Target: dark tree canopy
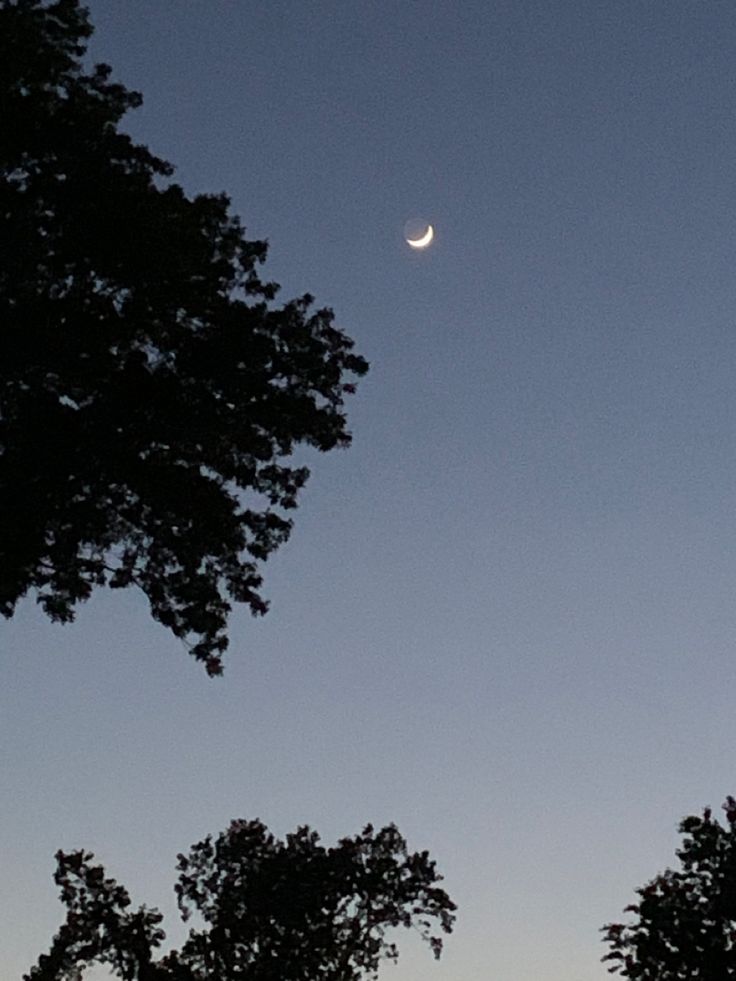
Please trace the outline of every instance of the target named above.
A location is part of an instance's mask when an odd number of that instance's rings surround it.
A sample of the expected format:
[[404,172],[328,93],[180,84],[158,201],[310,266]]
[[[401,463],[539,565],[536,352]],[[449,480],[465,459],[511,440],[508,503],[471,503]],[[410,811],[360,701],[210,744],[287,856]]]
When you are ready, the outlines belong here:
[[625,909],[634,916],[633,922],[609,924],[603,928],[610,951],[602,960],[611,962],[610,972],[641,981],[724,981],[736,977],[736,800],[729,795],[723,807],[726,813],[726,826],[713,819],[711,809],[705,809],[702,817],[689,816],[680,823],[679,829],[685,840],[676,852],[681,867],[676,870],[668,869],[637,891],[639,900]]
[[194,913],[198,922],[181,948],[157,959],[154,955],[164,939],[159,911],[144,907],[131,911],[129,893],[92,862],[93,856],[86,852],[58,853],[56,877],[68,917],[56,935],[49,954],[42,956],[23,981],[75,981],[77,972],[94,963],[106,965],[124,981],[354,981],[375,975],[381,959],[397,959],[397,946],[384,937],[392,927],[416,927],[438,958],[442,950],[442,935],[453,931],[455,905],[438,883],[442,880],[427,852],[409,854],[405,841],[393,824],[376,832],[369,824],[361,834],[341,840],[335,847],[325,849],[316,833],[304,826],[280,842],[257,820],[235,822],[214,840],[209,836],[178,857],[179,876],[175,888],[184,921]]
[[117,129],[125,112],[141,104],[141,96],[112,81],[109,66],[85,70],[82,61],[91,29],[86,10],[75,0],[0,0],[0,470],[0,612],[10,618],[19,599],[32,590],[51,619],[68,622],[96,585],[139,586],[147,595],[153,616],[186,642],[210,674],[220,674],[231,602],[245,603],[255,615],[266,611],[258,565],[287,538],[292,524],[284,512],[294,508],[309,471],[289,462],[295,448],[305,444],[323,451],[349,444],[343,398],[367,367],[328,309],[312,310],[310,295],[274,307],[275,285],[261,281],[256,268],[267,256],[264,242],[248,241],[224,194],[189,197],[170,179],[174,168]]

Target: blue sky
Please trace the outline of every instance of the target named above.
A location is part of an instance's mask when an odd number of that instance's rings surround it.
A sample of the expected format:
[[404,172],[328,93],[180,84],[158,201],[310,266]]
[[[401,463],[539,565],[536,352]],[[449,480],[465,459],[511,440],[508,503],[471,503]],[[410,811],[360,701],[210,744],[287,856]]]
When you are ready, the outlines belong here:
[[[98,594],[71,627],[49,626],[29,599],[2,629],[0,882],[1,976],[18,978],[47,946],[62,914],[51,878],[56,848],[90,847],[139,902],[160,906],[177,941],[172,885],[176,853],[237,817],[260,817],[279,834],[309,822],[329,841],[373,823],[395,821],[414,847],[431,849],[460,908],[457,928],[439,965],[409,937],[398,965],[383,972],[397,981],[580,981],[606,977],[597,929],[633,898],[633,889],[672,860],[678,818],[736,792],[733,728],[736,549],[735,311],[736,9],[730,0],[540,0],[440,2],[92,0],[92,59],[111,62],[117,77],[146,98],[126,128],[172,162],[188,192],[227,190],[251,235],[271,242],[265,271],[289,297],[308,290],[329,306],[373,366],[351,406],[352,449],[315,458],[291,542],[265,567],[271,613],[261,622],[236,614],[224,679],[212,681],[150,617],[140,595]],[[411,253],[401,239],[404,222],[416,214],[434,222],[437,240],[426,253]]]

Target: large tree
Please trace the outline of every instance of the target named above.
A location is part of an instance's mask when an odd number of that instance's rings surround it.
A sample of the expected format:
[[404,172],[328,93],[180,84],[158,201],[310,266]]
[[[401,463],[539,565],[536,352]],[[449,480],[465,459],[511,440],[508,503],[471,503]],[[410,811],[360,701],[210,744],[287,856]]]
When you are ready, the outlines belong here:
[[668,869],[637,890],[639,900],[624,911],[633,914],[633,922],[609,924],[603,928],[610,951],[602,959],[611,963],[610,972],[639,981],[723,981],[736,977],[736,800],[729,795],[723,807],[726,813],[725,826],[713,818],[709,807],[701,816],[689,816],[680,823],[679,829],[685,839],[677,852],[680,867],[676,870]]
[[159,911],[144,906],[132,911],[127,891],[92,862],[93,856],[86,852],[58,853],[55,878],[68,913],[47,954],[42,956],[23,981],[74,981],[88,964],[104,964],[124,981],[354,981],[375,975],[381,959],[397,959],[397,945],[384,939],[387,930],[400,926],[417,928],[438,958],[442,950],[442,933],[451,933],[456,906],[438,883],[442,880],[427,852],[409,854],[403,837],[392,824],[376,832],[369,824],[362,833],[325,849],[316,833],[303,826],[283,841],[275,839],[260,821],[236,821],[214,840],[209,836],[178,857],[179,876],[175,888],[184,920],[196,913],[200,928],[192,928],[182,948],[157,959],[154,954],[164,939]]
[[257,268],[266,256],[266,244],[248,239],[225,194],[188,196],[171,178],[173,167],[118,129],[125,112],[141,104],[141,96],[112,81],[109,66],[84,67],[83,60],[91,28],[86,10],[75,0],[0,0],[0,571],[0,612],[10,618],[19,599],[32,590],[51,619],[66,622],[97,585],[138,586],[147,594],[153,616],[185,641],[210,674],[220,674],[231,602],[246,603],[255,615],[265,612],[259,565],[288,535],[292,524],[285,512],[294,508],[309,471],[293,463],[293,449],[304,443],[323,451],[349,444],[343,401],[367,366],[327,309],[313,310],[309,294],[275,307],[276,285],[260,280]]

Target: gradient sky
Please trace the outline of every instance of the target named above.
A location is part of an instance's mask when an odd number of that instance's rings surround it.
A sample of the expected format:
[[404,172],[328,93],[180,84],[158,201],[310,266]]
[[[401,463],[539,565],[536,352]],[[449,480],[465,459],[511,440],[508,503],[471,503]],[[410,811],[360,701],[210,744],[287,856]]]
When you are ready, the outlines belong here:
[[[112,63],[117,78],[144,93],[145,106],[127,118],[126,129],[173,162],[187,191],[227,191],[252,236],[271,242],[265,273],[282,284],[284,299],[308,290],[332,307],[373,368],[349,408],[354,447],[316,459],[291,540],[264,570],[272,609],[263,621],[236,614],[224,679],[212,680],[149,615],[141,595],[100,593],[68,628],[47,624],[29,597],[2,631],[0,672],[1,794],[0,977],[18,978],[47,946],[64,913],[51,878],[56,848],[90,847],[134,897],[165,912],[172,942],[181,939],[172,891],[176,853],[237,817],[261,817],[278,835],[310,822],[328,842],[373,823],[396,822],[413,847],[431,849],[460,908],[458,926],[439,965],[409,937],[397,967],[385,967],[382,978],[402,981],[589,981],[606,977],[598,928],[633,898],[633,889],[672,861],[678,818],[735,792],[736,410],[736,6],[732,0],[264,0],[92,0],[92,58]],[[419,256],[402,243],[402,225],[415,214],[434,222],[437,241]]]

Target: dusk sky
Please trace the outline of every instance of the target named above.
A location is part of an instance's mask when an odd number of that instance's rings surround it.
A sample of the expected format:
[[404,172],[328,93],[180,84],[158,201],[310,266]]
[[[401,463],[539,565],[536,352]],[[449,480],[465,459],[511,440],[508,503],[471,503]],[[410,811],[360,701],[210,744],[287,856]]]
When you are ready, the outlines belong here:
[[[92,0],[91,60],[112,63],[115,77],[145,97],[123,127],[173,163],[186,192],[227,191],[250,236],[270,241],[264,276],[281,283],[283,299],[308,291],[327,306],[372,365],[349,407],[352,448],[308,457],[312,471],[289,542],[265,566],[266,618],[234,614],[224,677],[213,680],[149,614],[143,594],[98,592],[69,627],[48,624],[29,596],[1,631],[0,978],[17,979],[46,951],[64,913],[52,880],[55,850],[87,847],[139,902],[161,908],[172,944],[182,939],[173,890],[176,854],[235,818],[261,818],[279,836],[307,822],[329,843],[372,823],[396,822],[413,849],[430,849],[460,910],[440,963],[411,936],[397,935],[403,955],[381,973],[389,981],[603,981],[599,928],[634,898],[634,889],[673,861],[677,821],[736,790],[736,3],[715,0]],[[409,250],[401,231],[413,216],[434,224],[436,240],[422,253]]]

